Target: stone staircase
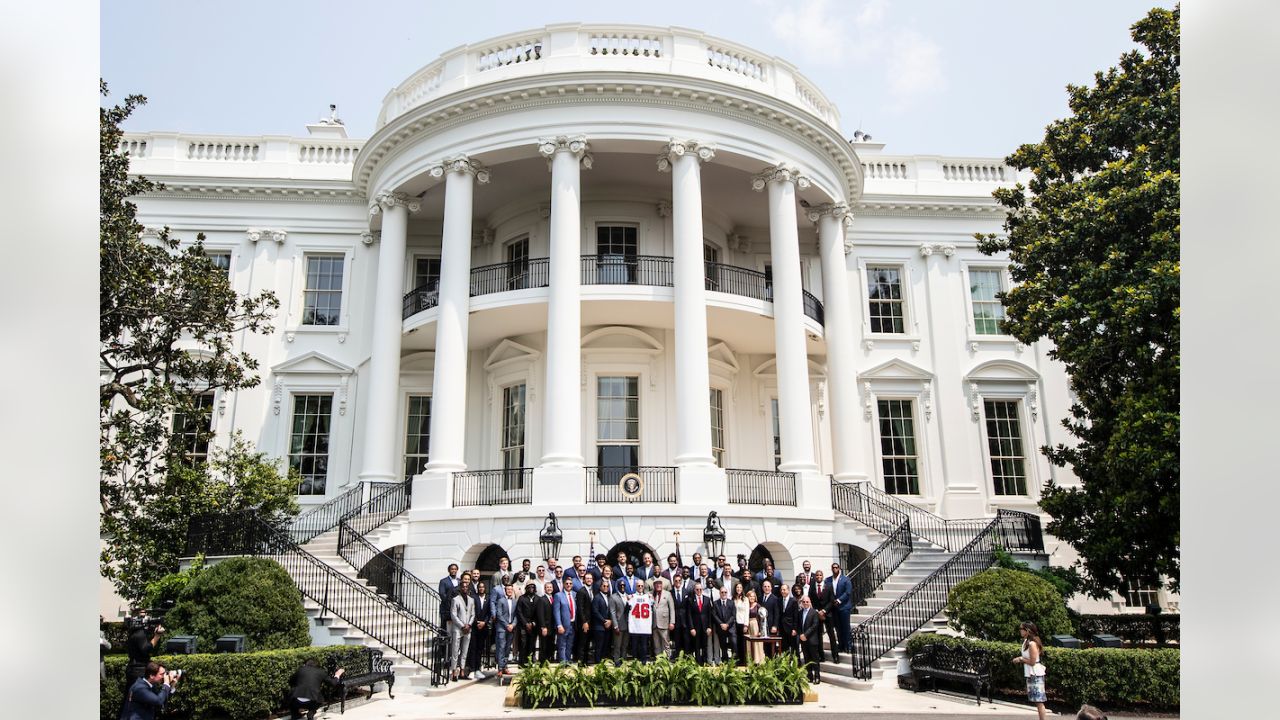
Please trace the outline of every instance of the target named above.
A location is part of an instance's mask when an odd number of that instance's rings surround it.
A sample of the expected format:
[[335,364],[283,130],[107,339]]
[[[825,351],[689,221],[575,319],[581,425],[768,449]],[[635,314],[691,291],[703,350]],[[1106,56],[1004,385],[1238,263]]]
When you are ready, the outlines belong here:
[[[891,603],[916,585],[950,558],[951,554],[924,541],[917,540],[910,555],[875,593],[867,599],[865,605],[857,607],[851,623],[854,627]],[[828,651],[828,661],[822,664],[822,682],[865,691],[884,683],[896,687],[899,661],[906,658],[905,641],[876,661],[872,667],[872,680],[866,681],[854,678],[850,657],[843,653],[839,664],[832,662]],[[946,627],[946,614],[940,614],[914,634],[933,632]]]

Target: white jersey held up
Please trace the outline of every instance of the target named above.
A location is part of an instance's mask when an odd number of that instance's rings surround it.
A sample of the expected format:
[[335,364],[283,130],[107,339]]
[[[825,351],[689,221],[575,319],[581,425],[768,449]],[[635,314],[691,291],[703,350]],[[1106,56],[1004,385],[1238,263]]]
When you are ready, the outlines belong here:
[[639,634],[646,635],[652,633],[652,608],[653,600],[651,595],[646,593],[632,596],[628,604],[629,609],[628,616],[628,632],[633,635]]

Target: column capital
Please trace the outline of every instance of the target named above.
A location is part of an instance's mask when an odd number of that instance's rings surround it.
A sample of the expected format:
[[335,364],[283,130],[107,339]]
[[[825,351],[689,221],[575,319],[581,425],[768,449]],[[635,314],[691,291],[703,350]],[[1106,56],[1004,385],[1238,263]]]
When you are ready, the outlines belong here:
[[935,251],[941,253],[947,258],[952,257],[956,251],[956,245],[951,243],[931,242],[933,243],[922,243],[919,248],[920,256],[927,257],[933,255]]
[[465,173],[473,175],[479,184],[487,184],[490,180],[490,171],[488,167],[463,154],[446,158],[439,163],[429,168],[427,173],[432,177],[438,178],[442,177],[447,173]]
[[587,138],[583,135],[567,136],[561,136],[538,138],[538,152],[546,157],[549,169],[552,158],[556,153],[563,152],[571,153],[578,157],[584,169],[591,169],[593,164],[593,155],[589,152],[590,148]]
[[812,222],[817,223],[824,217],[829,216],[834,217],[839,220],[842,224],[847,223],[852,219],[852,214],[848,205],[844,203],[823,203],[811,207],[807,209],[807,217]]
[[810,181],[806,176],[802,175],[798,169],[780,163],[774,166],[768,167],[752,177],[752,189],[758,192],[764,190],[769,182],[792,182],[800,189],[804,189],[810,186]]
[[262,240],[269,240],[281,245],[285,240],[287,236],[287,232],[283,230],[274,229],[250,228],[245,231],[249,242],[257,243]]
[[714,158],[716,151],[714,146],[702,144],[694,140],[679,140],[672,138],[657,157],[657,164],[659,172],[669,172],[676,157],[687,155],[695,156],[699,162],[708,162]]
[[370,246],[374,243],[380,240],[380,233],[372,231],[365,231],[360,233],[361,243],[367,246]]
[[369,215],[376,215],[397,206],[405,207],[408,213],[415,213],[420,209],[421,205],[418,199],[402,192],[385,190],[377,193],[369,207]]

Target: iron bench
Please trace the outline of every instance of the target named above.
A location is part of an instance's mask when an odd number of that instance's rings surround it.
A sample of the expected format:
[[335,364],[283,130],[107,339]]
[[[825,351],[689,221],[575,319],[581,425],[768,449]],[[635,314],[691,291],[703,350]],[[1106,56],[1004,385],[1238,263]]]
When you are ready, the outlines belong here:
[[[345,714],[345,701],[350,689],[369,685],[371,698],[374,693],[375,683],[386,681],[388,697],[394,699],[392,692],[395,679],[391,660],[383,659],[381,651],[365,647],[354,662],[350,662],[344,665],[345,671],[342,677],[338,679],[342,687],[340,702],[340,714]],[[331,660],[329,670],[331,674],[336,671],[338,665],[336,660]]]
[[915,681],[915,691],[919,692],[924,678],[931,678],[933,690],[937,689],[935,682],[939,679],[970,683],[974,688],[977,704],[981,704],[981,687],[986,686],[989,703],[992,698],[991,676],[988,651],[978,649],[971,650],[960,647],[949,647],[942,643],[934,643],[926,646],[923,651],[911,656],[911,671]]

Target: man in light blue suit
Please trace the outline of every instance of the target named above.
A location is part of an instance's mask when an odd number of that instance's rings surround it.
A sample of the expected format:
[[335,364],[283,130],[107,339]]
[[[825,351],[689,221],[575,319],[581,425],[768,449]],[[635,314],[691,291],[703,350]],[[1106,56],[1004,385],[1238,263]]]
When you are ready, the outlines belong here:
[[[570,588],[567,593],[563,586],[555,595],[553,605],[553,619],[557,634],[557,651],[561,663],[568,664],[572,659],[575,633],[574,620],[576,609],[575,592]],[[568,585],[573,584],[570,580]]]
[[492,603],[492,614],[496,640],[497,665],[499,675],[507,675],[507,661],[516,626],[516,602],[513,585],[509,583],[503,586],[504,595]]

